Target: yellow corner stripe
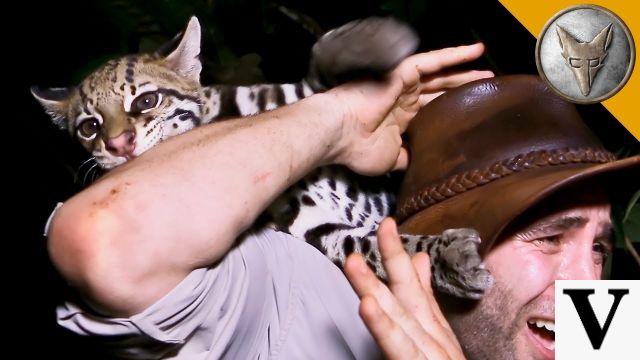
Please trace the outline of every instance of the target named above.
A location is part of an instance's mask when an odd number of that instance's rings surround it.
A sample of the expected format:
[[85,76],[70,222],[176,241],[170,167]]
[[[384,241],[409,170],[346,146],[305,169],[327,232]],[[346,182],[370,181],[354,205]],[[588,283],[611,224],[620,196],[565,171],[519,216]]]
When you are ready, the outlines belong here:
[[[628,82],[620,92],[602,103],[615,118],[623,124],[636,139],[640,139],[640,52],[638,48],[640,44],[640,1],[630,0],[595,0],[588,3],[601,6],[610,10],[620,17],[630,29],[636,46],[635,68]],[[531,33],[537,38],[548,20],[559,11],[570,6],[584,4],[584,1],[553,0],[534,1],[524,0],[500,0],[503,6]]]

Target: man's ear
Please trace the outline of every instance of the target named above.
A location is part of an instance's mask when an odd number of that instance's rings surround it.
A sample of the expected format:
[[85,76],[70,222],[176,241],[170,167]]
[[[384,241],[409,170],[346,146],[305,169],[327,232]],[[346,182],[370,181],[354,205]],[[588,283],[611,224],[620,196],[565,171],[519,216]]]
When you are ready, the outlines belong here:
[[[169,68],[186,77],[199,82],[199,78],[202,67],[199,57],[201,44],[201,28],[197,18],[194,15],[190,20],[185,31],[172,40],[170,43],[160,48],[156,53],[160,55],[164,55],[168,53],[164,59],[165,65]],[[175,45],[179,38],[179,42],[177,46]]]
[[34,86],[30,89],[32,94],[40,103],[44,108],[47,114],[51,116],[53,123],[61,129],[67,129],[68,127],[67,119],[70,100],[71,90],[70,88],[49,88],[45,89]]

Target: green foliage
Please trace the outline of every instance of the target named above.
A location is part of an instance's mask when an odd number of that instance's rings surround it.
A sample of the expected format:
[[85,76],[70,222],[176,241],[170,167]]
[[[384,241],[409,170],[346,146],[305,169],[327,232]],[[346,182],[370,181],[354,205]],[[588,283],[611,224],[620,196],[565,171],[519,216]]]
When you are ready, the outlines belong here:
[[614,243],[617,248],[630,250],[628,248],[627,240],[631,243],[640,243],[640,190],[637,190],[626,204],[627,199],[613,199],[612,210],[612,217],[615,233]]
[[632,242],[640,243],[640,189],[634,195],[629,203],[622,219],[622,225],[624,233]]

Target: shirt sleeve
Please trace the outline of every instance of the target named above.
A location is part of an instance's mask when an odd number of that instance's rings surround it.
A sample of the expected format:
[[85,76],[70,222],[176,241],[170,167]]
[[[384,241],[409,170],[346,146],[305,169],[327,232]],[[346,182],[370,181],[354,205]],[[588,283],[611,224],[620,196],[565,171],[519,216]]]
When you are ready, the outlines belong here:
[[[253,281],[252,289],[249,289],[249,274],[270,273],[258,256],[252,255],[252,269],[248,269],[246,256],[256,252],[254,244],[250,236],[244,239],[218,263],[211,267],[194,270],[166,295],[143,311],[128,318],[115,318],[103,316],[78,303],[68,301],[57,307],[56,312],[58,324],[80,335],[97,337],[99,341],[105,344],[105,348],[119,357],[136,359],[165,358],[184,358],[179,353],[212,353],[212,349],[223,353],[241,325],[246,324],[247,320],[242,320],[242,314],[247,311],[246,305],[251,303],[246,301],[247,292],[263,296],[270,295],[263,292],[269,290],[259,282]],[[49,218],[45,230],[46,235],[51,219],[63,203],[59,203]],[[260,250],[264,250],[265,246],[260,246]]]
[[312,246],[287,234],[270,229],[264,229],[244,235],[221,261],[211,267],[194,270],[162,298],[138,314],[125,318],[114,318],[99,315],[77,303],[68,301],[57,308],[57,320],[60,325],[78,334],[95,337],[120,358],[147,359],[162,358],[191,360],[269,358],[291,359],[324,358],[338,359],[375,358],[379,350],[358,315],[358,299],[339,269]]
[[247,289],[246,272],[242,265],[243,261],[239,259],[238,252],[233,252],[215,267],[197,269],[193,271],[165,296],[143,311],[128,318],[113,318],[102,316],[71,302],[67,302],[57,308],[57,318],[60,325],[80,335],[100,337],[110,349],[119,356],[129,358],[158,358],[182,348],[187,339],[206,326],[205,332],[209,336],[199,333],[199,339],[189,340],[190,348],[198,347],[198,341],[203,349],[208,348],[214,341],[224,342],[231,336],[230,331],[239,321]]

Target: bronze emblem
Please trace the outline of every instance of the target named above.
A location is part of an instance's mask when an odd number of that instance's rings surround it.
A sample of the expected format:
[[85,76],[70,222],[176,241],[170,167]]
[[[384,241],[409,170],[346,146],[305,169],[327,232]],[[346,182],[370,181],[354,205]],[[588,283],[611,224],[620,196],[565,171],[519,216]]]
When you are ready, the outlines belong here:
[[539,73],[555,92],[572,102],[581,103],[594,103],[602,101],[614,95],[622,88],[629,78],[634,67],[635,51],[633,39],[629,30],[621,19],[610,11],[601,7],[592,5],[578,5],[564,10],[555,15],[545,26],[536,44],[536,61]]

